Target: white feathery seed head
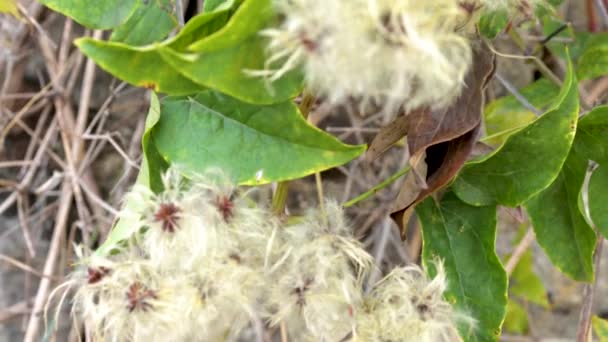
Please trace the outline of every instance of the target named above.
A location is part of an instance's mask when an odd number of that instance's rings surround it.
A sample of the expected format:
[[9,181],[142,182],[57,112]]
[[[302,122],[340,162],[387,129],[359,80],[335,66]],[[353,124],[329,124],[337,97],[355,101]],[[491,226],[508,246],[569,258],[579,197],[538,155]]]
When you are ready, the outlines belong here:
[[349,338],[365,341],[448,341],[457,335],[455,321],[468,316],[459,314],[442,298],[448,284],[442,264],[436,261],[437,276],[430,280],[418,266],[399,267],[375,285],[366,297],[363,292],[363,283],[373,265],[372,258],[354,236],[338,203],[328,201],[293,224],[283,224],[267,209],[255,205],[246,192],[241,192],[221,172],[213,171],[184,179],[179,169],[171,168],[163,177],[164,191],[157,194],[141,188],[134,189],[129,196],[142,202],[141,206],[132,206],[128,215],[135,215],[140,221],[132,236],[107,256],[87,252],[77,247],[78,265],[68,284],[78,286],[74,298],[73,314],[85,322],[94,339],[105,341],[203,341],[236,340],[265,318],[270,325],[284,325],[294,341],[339,341]]
[[265,289],[265,282],[264,273],[258,268],[247,265],[247,261],[236,254],[230,254],[222,257],[216,256],[207,260],[189,275],[189,282],[197,291],[196,307],[193,314],[192,340],[207,341],[213,341],[225,338],[238,336],[241,331],[249,325],[260,309],[260,300]]
[[483,7],[484,11],[488,11],[505,10],[510,13],[518,12],[529,13],[535,8],[546,5],[547,4],[546,0],[460,0],[464,4],[475,4],[479,7]]
[[167,340],[181,340],[191,328],[188,318],[193,309],[195,291],[186,287],[181,279],[167,277],[159,273],[149,262],[130,257],[112,262],[110,267],[90,265],[86,270],[86,276],[82,277],[84,281],[77,291],[74,298],[74,311],[92,328],[91,332],[96,339],[114,341],[158,341],[160,336]]
[[435,260],[436,275],[433,279],[429,279],[421,268],[415,265],[397,268],[376,284],[365,300],[365,304],[361,314],[357,320],[357,336],[364,341],[376,341],[389,340],[430,342],[443,341],[448,342],[458,338],[456,323],[464,322],[473,328],[473,319],[454,310],[450,304],[443,299],[443,294],[447,287],[445,271],[441,262]]
[[440,108],[450,104],[459,94],[463,85],[464,76],[471,62],[471,49],[467,38],[457,30],[463,20],[463,11],[457,0],[438,0],[430,1],[408,0],[338,0],[330,1],[296,0],[275,0],[275,8],[285,18],[279,27],[262,30],[261,34],[269,39],[270,56],[264,71],[248,71],[251,75],[266,76],[272,82],[294,68],[303,67],[307,83],[311,90],[333,105],[349,104],[355,101],[363,113],[379,108],[389,115],[396,115],[399,110],[410,110],[420,107]]
[[274,271],[271,277],[271,287],[267,300],[267,305],[272,325],[284,322],[292,338],[315,341],[339,341],[354,330],[355,311],[361,301],[361,281],[371,266],[371,257],[362,247],[345,224],[342,210],[335,202],[327,202],[325,213],[319,210],[312,211],[299,223],[285,228],[284,258],[280,259],[280,265],[273,267]]

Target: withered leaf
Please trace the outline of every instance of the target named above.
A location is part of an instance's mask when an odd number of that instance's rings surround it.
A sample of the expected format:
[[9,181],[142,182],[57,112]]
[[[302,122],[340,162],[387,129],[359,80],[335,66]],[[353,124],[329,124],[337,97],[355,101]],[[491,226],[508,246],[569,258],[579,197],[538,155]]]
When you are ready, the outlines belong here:
[[377,158],[407,134],[407,127],[408,115],[400,115],[390,123],[382,128],[374,138],[371,143],[366,153],[365,158],[369,163]]
[[[492,77],[495,69],[494,56],[485,43],[480,43],[474,52],[472,66],[465,78],[465,87],[461,94],[449,108],[437,111],[427,110],[417,110],[407,115],[407,140],[410,156],[410,162],[413,172],[409,173],[394,204],[391,216],[403,231],[406,224],[413,212],[415,205],[448,184],[462,167],[475,146],[481,122],[485,88]],[[415,177],[417,181],[413,181],[410,177]]]

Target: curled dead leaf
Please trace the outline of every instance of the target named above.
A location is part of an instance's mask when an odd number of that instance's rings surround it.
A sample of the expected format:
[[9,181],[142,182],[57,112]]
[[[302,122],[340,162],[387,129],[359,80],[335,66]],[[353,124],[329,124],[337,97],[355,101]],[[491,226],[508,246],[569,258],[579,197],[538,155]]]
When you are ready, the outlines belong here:
[[493,75],[495,67],[494,55],[485,43],[480,42],[474,52],[472,67],[465,77],[466,86],[462,93],[450,107],[444,110],[435,111],[429,110],[419,110],[409,113],[406,117],[407,142],[410,155],[410,162],[413,172],[408,174],[397,198],[393,204],[393,211],[391,215],[402,231],[413,212],[415,205],[442,188],[448,185],[464,164],[476,144],[480,127],[484,102],[484,90]]

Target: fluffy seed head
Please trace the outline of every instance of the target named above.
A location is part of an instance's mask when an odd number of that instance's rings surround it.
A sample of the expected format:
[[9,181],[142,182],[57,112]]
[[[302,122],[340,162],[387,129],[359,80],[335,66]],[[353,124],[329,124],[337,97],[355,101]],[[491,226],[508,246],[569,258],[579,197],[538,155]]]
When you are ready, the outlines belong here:
[[361,301],[361,281],[371,265],[371,258],[353,237],[351,232],[344,223],[343,213],[337,204],[328,201],[325,214],[319,210],[310,212],[300,223],[286,228],[284,251],[285,257],[280,259],[280,263],[273,268],[271,287],[267,300],[267,305],[272,324],[285,323],[292,338],[315,341],[338,341],[349,335],[354,329],[354,311]]
[[358,334],[365,340],[388,340],[411,341],[451,341],[458,337],[455,323],[463,321],[473,327],[473,320],[466,315],[457,313],[443,298],[443,294],[447,287],[447,283],[444,268],[440,261],[435,262],[437,274],[433,279],[428,279],[423,270],[416,266],[398,267],[376,284],[366,299],[363,312],[358,318]]
[[457,31],[463,20],[463,12],[457,0],[420,1],[416,0],[340,0],[330,1],[298,0],[275,0],[276,8],[285,18],[280,27],[263,30],[261,34],[269,39],[270,57],[265,71],[249,72],[255,75],[268,77],[272,82],[290,70],[302,65],[309,87],[316,93],[323,97],[331,104],[345,104],[355,101],[363,113],[378,108],[391,115],[402,109],[407,111],[424,106],[436,108],[445,106],[458,96],[463,85],[464,76],[471,62],[471,50],[467,38]]

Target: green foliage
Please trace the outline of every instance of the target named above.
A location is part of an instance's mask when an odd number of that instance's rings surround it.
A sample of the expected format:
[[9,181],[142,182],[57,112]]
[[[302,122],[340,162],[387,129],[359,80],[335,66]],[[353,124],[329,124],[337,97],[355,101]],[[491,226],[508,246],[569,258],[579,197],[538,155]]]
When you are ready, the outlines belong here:
[[453,186],[455,193],[466,202],[473,205],[483,205],[500,204],[513,207],[521,204],[550,185],[558,174],[567,156],[574,138],[577,122],[579,106],[578,98],[577,83],[573,74],[572,65],[569,64],[566,78],[555,105],[552,109],[530,124],[508,137],[503,146],[487,157],[470,163],[464,167]]
[[[544,44],[551,53],[567,62],[567,73],[561,88],[544,78],[524,87],[520,92],[537,110],[546,112],[539,117],[512,95],[488,103],[484,113],[485,143],[497,147],[494,151],[465,165],[441,200],[425,199],[416,209],[423,231],[423,260],[433,274],[432,259],[443,258],[449,279],[448,299],[478,320],[477,329],[461,326],[459,331],[466,341],[496,341],[505,317],[504,330],[524,334],[528,328],[527,313],[521,302],[548,307],[545,288],[533,269],[533,252],[525,251],[513,272],[509,292],[516,300],[507,300],[507,276],[495,252],[496,226],[496,205],[526,206],[538,242],[555,265],[574,280],[591,281],[594,277],[592,258],[596,236],[582,208],[581,191],[590,160],[600,165],[590,178],[588,197],[590,217],[601,233],[608,238],[608,216],[605,206],[608,198],[608,106],[597,107],[579,119],[578,79],[585,80],[608,75],[608,33],[576,32],[557,17],[553,8],[562,0],[550,0],[535,11],[542,21],[545,37],[563,28],[555,37],[574,40],[568,44],[556,38]],[[271,70],[266,52],[268,43],[258,32],[278,21],[272,0],[205,0],[202,13],[192,18],[179,30],[173,0],[103,0],[92,2],[76,0],[40,0],[47,6],[90,28],[113,30],[109,41],[86,38],[76,40],[77,47],[102,68],[128,83],[171,95],[159,101],[153,93],[142,142],[143,158],[137,183],[158,192],[162,189],[161,174],[170,164],[180,164],[187,175],[213,167],[222,168],[241,185],[256,185],[299,178],[344,164],[361,154],[366,147],[347,145],[309,124],[303,117],[293,101],[303,91],[303,76],[297,68],[273,83],[262,77],[252,77],[250,71]],[[492,39],[506,29],[512,12],[505,10],[484,13],[477,25],[482,36]],[[97,253],[106,254],[131,234],[135,223],[134,218],[122,217]],[[431,151],[438,161],[454,168],[441,187],[450,180],[462,164],[454,163],[453,156],[439,149]],[[606,339],[607,323],[594,316],[594,328],[602,341]],[[16,13],[13,7],[0,7],[0,12]],[[126,201],[125,208],[134,209],[139,204]],[[470,111],[476,125],[479,121],[477,111]],[[527,52],[538,55],[541,45]],[[430,152],[427,145],[421,151]]]
[[604,75],[608,74],[608,34],[602,34],[590,35],[585,43],[584,48],[578,61],[577,71],[577,75],[579,79],[583,80],[595,78]]
[[[520,255],[519,259],[516,266],[512,272],[509,281],[509,300],[507,306],[507,312],[503,328],[506,331],[511,333],[524,334],[528,332],[528,314],[527,309],[520,303],[533,303],[545,308],[549,307],[547,292],[541,279],[534,271],[534,259],[532,251],[528,249]],[[521,238],[525,235],[528,226],[524,224],[520,228],[518,235],[520,236],[514,241],[514,245],[520,242]],[[512,257],[508,254],[507,259]]]
[[41,3],[50,8],[67,16],[72,18],[77,22],[89,28],[102,29],[106,29],[113,28],[122,24],[134,13],[142,0],[100,0],[91,2],[79,0],[40,0]]
[[189,94],[205,89],[205,87],[192,81],[172,68],[163,58],[155,46],[135,47],[116,42],[100,41],[88,38],[80,38],[75,43],[85,55],[96,61],[98,65],[115,76],[133,85],[150,89],[160,92],[182,95]]
[[603,235],[604,237],[608,237],[608,210],[606,210],[606,203],[608,203],[608,164],[602,165],[596,170],[593,173],[590,180],[588,197],[589,203],[590,216],[597,228]]
[[[493,138],[483,140],[494,145],[501,145],[509,134],[530,123],[536,118],[536,114],[526,107],[514,96],[510,95],[495,100],[486,105],[484,112],[486,134],[490,137],[495,136]],[[521,95],[529,101],[537,110],[544,110],[551,104],[559,93],[559,87],[547,79],[542,78],[527,86],[520,90]]]
[[466,204],[449,191],[438,204],[432,197],[417,206],[416,211],[421,223],[423,235],[423,259],[429,267],[433,258],[440,257],[444,262],[449,281],[449,288],[446,296],[448,300],[453,301],[458,308],[468,313],[478,320],[477,328],[471,331],[464,325],[460,332],[466,341],[497,341],[505,314],[507,302],[507,278],[506,273],[495,251],[496,227],[496,210],[495,206],[477,207]]
[[506,315],[504,325],[503,327],[505,331],[512,333],[525,335],[528,331],[528,315],[526,309],[517,302],[509,298],[507,305]]
[[152,140],[165,160],[182,165],[192,172],[201,172],[210,167],[219,167],[229,172],[237,183],[252,185],[298,178],[346,163],[364,152],[364,146],[349,146],[307,123],[293,103],[287,102],[266,106],[252,105],[213,91],[206,91],[191,97],[168,97],[161,102],[161,116],[152,133]]
[[266,104],[281,102],[294,97],[302,90],[302,77],[298,71],[291,72],[284,77],[272,83],[262,77],[255,77],[245,74],[247,70],[257,71],[266,69],[265,46],[265,40],[257,33],[274,18],[270,0],[249,0],[241,5],[229,22],[221,29],[214,34],[194,42],[188,47],[188,51],[180,52],[165,48],[160,50],[166,61],[182,74],[186,75],[199,84],[215,89],[239,99],[251,103]]
[[[553,53],[560,58],[565,59],[569,56],[573,61],[577,61],[584,50],[589,40],[594,34],[587,32],[578,32],[574,30],[572,26],[562,20],[552,16],[546,16],[543,20],[543,33],[545,36],[554,35],[554,36],[545,46]],[[569,25],[564,30],[563,25]],[[561,30],[559,33],[555,35],[556,31]]]
[[[271,83],[264,78],[247,75],[246,70],[260,71],[266,69],[265,41],[257,32],[275,18],[270,0],[248,0],[239,7],[230,19],[233,2],[227,2],[210,13],[204,13],[191,20],[176,37],[162,43],[137,47],[117,42],[99,41],[87,38],[77,40],[76,44],[84,54],[96,61],[100,66],[115,76],[136,86],[148,88],[173,95],[187,95],[209,88],[217,90],[246,102],[261,104],[279,103],[295,97],[302,89],[302,77],[297,70],[289,73],[280,79]],[[143,37],[135,37],[139,41],[144,41]]]
[[14,0],[0,0],[0,13],[5,13],[13,16],[17,18],[21,17],[18,10],[17,6]]
[[480,19],[479,24],[479,30],[482,36],[490,39],[494,39],[500,32],[504,30],[508,23],[509,19],[508,13],[505,9],[500,11],[496,11],[484,14]]
[[608,342],[608,321],[597,316],[593,316],[592,319],[592,323],[593,329],[595,333],[598,337],[600,342]]
[[595,108],[580,119],[579,125],[575,142],[573,148],[580,155],[587,159],[595,161],[600,164],[608,166],[608,139],[605,138],[608,136],[608,106],[601,106]]
[[510,277],[509,290],[510,294],[529,302],[536,304],[545,308],[548,308],[549,304],[545,287],[540,278],[534,271],[533,266],[533,254],[531,250],[526,250],[521,256]]
[[144,45],[164,39],[178,24],[174,11],[174,0],[141,0],[135,11],[125,23],[115,28],[111,36],[111,40],[125,43],[131,45]]
[[211,12],[220,9],[226,8],[231,6],[234,1],[235,0],[205,0],[203,4],[203,12]]
[[566,274],[575,280],[586,281],[593,281],[593,252],[595,247],[596,235],[586,221],[578,206],[578,200],[587,167],[587,162],[575,154],[571,153],[558,177],[551,186],[528,201],[525,205],[533,224],[538,242],[555,265]]

